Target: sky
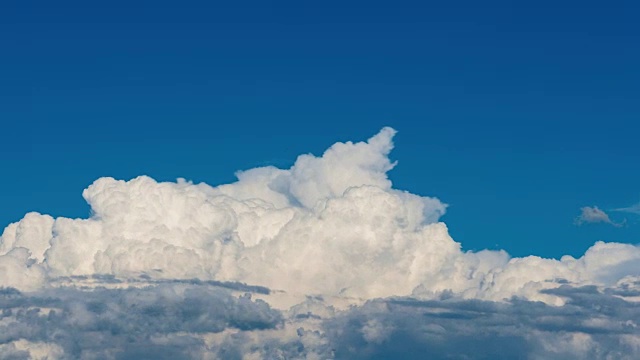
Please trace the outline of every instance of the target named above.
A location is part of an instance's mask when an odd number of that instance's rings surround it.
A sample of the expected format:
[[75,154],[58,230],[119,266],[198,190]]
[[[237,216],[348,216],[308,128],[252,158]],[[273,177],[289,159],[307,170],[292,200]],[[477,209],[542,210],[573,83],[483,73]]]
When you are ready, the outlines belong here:
[[[405,349],[439,358],[449,356],[555,358],[636,358],[640,352],[637,297],[640,292],[640,171],[637,167],[640,93],[638,4],[631,2],[445,2],[197,2],[6,2],[0,4],[0,204],[0,307],[3,311],[0,352],[3,357],[97,358],[217,358],[314,358],[394,358]],[[486,338],[485,328],[495,329],[494,338]]]
[[295,3],[237,3],[237,7],[203,2],[177,7],[167,2],[91,4],[9,2],[3,5],[0,97],[4,134],[0,150],[3,165],[1,222],[6,225],[32,210],[74,217],[86,216],[87,208],[79,193],[100,175],[127,179],[143,174],[167,181],[179,177],[215,184],[231,181],[234,172],[264,164],[287,166],[302,152],[317,153],[335,141],[365,138],[385,125],[396,128],[400,145],[392,156],[401,165],[390,175],[399,188],[441,198],[451,206],[446,219],[457,239],[470,249],[503,248],[516,255],[533,253],[551,257],[581,253],[596,240],[634,242],[640,234],[634,216],[628,215],[628,226],[616,229],[605,226],[574,227],[573,220],[582,206],[621,208],[640,202],[639,171],[632,165],[640,149],[636,140],[640,51],[634,4],[619,3],[615,5],[539,2],[534,5],[454,3],[448,5],[367,3],[308,5]]
[[304,4],[296,2],[267,2],[227,4],[200,2],[177,6],[171,2],[113,2],[103,5],[74,2],[51,3],[9,2],[2,5],[2,53],[0,60],[0,115],[4,128],[0,151],[3,168],[0,222],[7,225],[31,210],[78,218],[88,213],[80,191],[101,175],[125,179],[145,174],[161,180],[188,179],[213,185],[231,181],[235,171],[262,165],[290,166],[299,153],[318,153],[336,141],[364,139],[387,125],[398,130],[398,146],[391,157],[400,163],[390,176],[398,188],[439,198],[450,205],[446,220],[456,238],[468,249],[501,248],[515,255],[534,254],[550,257],[581,253],[596,240],[636,242],[640,232],[636,215],[613,214],[619,222],[626,217],[628,226],[617,228],[601,225],[575,227],[573,221],[582,206],[598,206],[604,210],[627,207],[640,202],[640,172],[633,164],[640,149],[637,137],[640,32],[634,15],[638,9],[633,2],[608,4],[538,2],[531,4],[456,2],[435,5],[422,2]]

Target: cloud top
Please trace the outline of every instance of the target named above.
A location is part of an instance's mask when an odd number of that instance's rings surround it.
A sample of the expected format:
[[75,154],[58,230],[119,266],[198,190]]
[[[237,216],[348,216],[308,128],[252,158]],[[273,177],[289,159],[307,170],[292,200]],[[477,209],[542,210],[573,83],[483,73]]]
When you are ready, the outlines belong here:
[[[300,155],[290,169],[263,167],[240,172],[236,183],[216,186],[181,181],[160,183],[145,176],[126,181],[109,178],[98,179],[82,193],[93,214],[87,219],[54,218],[32,212],[5,229],[0,240],[1,285],[30,291],[49,286],[58,277],[104,274],[125,278],[143,275],[157,279],[193,279],[241,282],[283,291],[294,296],[318,295],[359,299],[412,295],[427,298],[449,291],[463,297],[499,300],[517,296],[554,303],[562,300],[539,290],[557,287],[560,280],[582,285],[597,284],[610,285],[627,275],[624,260],[640,258],[640,251],[632,245],[596,243],[582,258],[542,259],[537,257],[511,258],[503,251],[461,252],[460,245],[451,238],[445,224],[437,221],[445,213],[446,205],[437,199],[394,189],[386,173],[396,165],[389,158],[396,130],[385,128],[365,142],[335,143],[320,156]],[[578,222],[614,222],[598,207],[584,207]],[[612,263],[610,253],[624,254]]]

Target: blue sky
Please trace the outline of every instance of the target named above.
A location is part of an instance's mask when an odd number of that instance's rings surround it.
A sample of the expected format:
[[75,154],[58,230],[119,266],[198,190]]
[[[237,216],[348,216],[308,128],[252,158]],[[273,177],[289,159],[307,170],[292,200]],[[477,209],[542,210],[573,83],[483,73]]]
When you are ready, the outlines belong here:
[[392,158],[400,162],[390,175],[396,188],[436,197],[451,205],[443,220],[465,249],[502,248],[514,255],[538,254],[544,256],[579,255],[597,240],[637,243],[640,233],[637,214],[609,213],[616,222],[627,217],[627,225],[619,228],[605,224],[572,224],[583,206],[596,206],[605,210],[630,206],[640,201],[640,171],[637,166],[640,83],[640,29],[637,24],[638,5],[623,1],[615,5],[541,2],[530,5],[504,3],[453,2],[445,5],[406,2],[393,4],[324,2],[320,4],[244,2],[231,6],[201,2],[175,8],[172,2],[111,2],[105,7],[87,3],[3,3],[0,8],[0,117],[2,121],[0,197],[0,224],[7,225],[33,210],[58,216],[86,217],[88,208],[81,196],[82,190],[100,175],[126,179],[145,174],[162,181],[179,177],[215,184],[232,181],[234,171],[263,165],[290,166],[299,153],[320,153],[335,141],[364,140],[387,125],[399,130]]

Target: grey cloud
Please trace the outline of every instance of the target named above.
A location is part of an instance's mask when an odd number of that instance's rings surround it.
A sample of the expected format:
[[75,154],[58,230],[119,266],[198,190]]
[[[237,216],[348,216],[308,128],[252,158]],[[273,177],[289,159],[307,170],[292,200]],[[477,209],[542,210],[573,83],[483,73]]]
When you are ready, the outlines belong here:
[[[116,359],[141,358],[198,358],[198,350],[206,349],[203,342],[196,334],[217,333],[231,328],[241,331],[276,328],[282,321],[282,315],[260,300],[252,300],[249,294],[237,297],[224,288],[185,284],[163,284],[139,288],[115,289],[99,288],[88,290],[73,288],[50,289],[31,294],[25,294],[6,288],[0,294],[0,344],[10,344],[22,339],[34,343],[54,343],[64,350],[65,358],[112,358]],[[19,349],[14,349],[15,356],[21,356]],[[155,338],[170,335],[160,342]],[[12,346],[5,346],[5,351],[12,351]]]
[[276,310],[248,295],[235,296],[227,289],[200,284],[162,284],[140,288],[83,290],[75,288],[54,288],[31,294],[5,288],[0,293],[0,354],[3,358],[24,359],[31,355],[20,347],[20,341],[60,350],[63,359],[142,359],[241,359],[245,358],[294,359],[381,359],[385,358],[424,359],[579,359],[633,359],[640,356],[640,306],[625,297],[638,295],[638,281],[632,279],[620,287],[601,289],[594,286],[576,287],[565,285],[542,292],[566,299],[566,305],[558,306],[516,298],[503,302],[459,298],[445,294],[440,299],[426,300],[404,297],[371,300],[362,305],[339,311],[324,303],[323,298],[311,298],[286,312]]
[[[559,307],[547,305],[543,303],[514,299],[506,304],[488,301],[451,299],[427,301],[404,299],[371,301],[363,306],[328,321],[326,325],[328,334],[339,358],[367,359],[371,358],[438,359],[574,359],[581,358],[602,359],[606,358],[633,359],[640,355],[638,344],[640,333],[637,324],[640,319],[640,305],[599,291],[595,287],[577,288],[564,286],[547,292],[566,298],[567,304]],[[376,322],[391,330],[384,341],[375,343],[366,340],[362,330],[370,322]]]
[[620,227],[625,223],[620,221],[620,223],[612,221],[607,213],[596,206],[592,207],[587,206],[580,209],[581,211],[580,215],[576,218],[574,222],[576,225],[580,225],[588,223],[606,223],[612,225],[616,227]]
[[[110,274],[95,274],[91,275],[63,276],[50,279],[51,284],[76,284],[83,281],[88,282],[96,282],[102,284],[115,284],[148,285],[171,284],[202,285],[223,288],[230,290],[267,295],[271,293],[269,288],[262,286],[250,285],[239,282],[231,281],[201,280],[196,278],[190,279],[175,279],[153,278],[147,274],[143,274],[137,277],[131,277],[124,279],[118,278],[114,275]],[[14,289],[8,288],[8,291],[17,291]]]

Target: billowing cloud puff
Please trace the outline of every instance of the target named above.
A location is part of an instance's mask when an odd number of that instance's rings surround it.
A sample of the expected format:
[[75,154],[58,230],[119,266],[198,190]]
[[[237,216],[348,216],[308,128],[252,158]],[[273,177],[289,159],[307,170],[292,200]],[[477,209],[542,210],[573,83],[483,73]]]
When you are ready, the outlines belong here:
[[[362,349],[366,355],[392,354],[385,344],[415,327],[426,326],[426,332],[406,340],[417,349],[443,341],[440,355],[458,349],[455,344],[468,338],[452,335],[460,325],[454,318],[468,313],[467,307],[482,304],[492,315],[479,315],[506,340],[517,337],[519,344],[547,349],[532,358],[562,357],[566,352],[604,357],[617,333],[603,342],[581,330],[569,329],[562,337],[550,336],[539,325],[527,324],[519,334],[503,330],[520,324],[502,321],[505,314],[517,313],[514,322],[530,321],[530,317],[555,316],[555,305],[567,310],[576,302],[571,289],[590,289],[603,301],[620,301],[631,308],[640,275],[640,248],[632,245],[598,242],[579,258],[545,259],[537,257],[512,258],[504,251],[463,252],[440,220],[447,206],[439,200],[394,189],[386,173],[396,165],[389,158],[395,131],[386,127],[366,142],[333,144],[322,156],[301,155],[290,169],[263,167],[237,173],[238,182],[217,186],[182,181],[161,183],[144,176],[127,181],[101,177],[82,193],[92,211],[88,219],[55,218],[33,212],[5,228],[0,241],[0,285],[8,289],[5,322],[22,325],[12,328],[12,336],[0,338],[0,354],[36,357],[43,352],[62,358],[85,357],[80,349],[95,343],[103,347],[87,352],[86,358],[133,357],[142,349],[183,357],[309,358],[354,357],[350,349]],[[626,353],[640,349],[636,328],[628,325]],[[585,322],[620,321],[616,315],[584,312]],[[422,313],[423,306],[453,314],[436,321]],[[183,324],[189,306],[198,309],[196,325]],[[116,317],[149,326],[135,329],[114,323]],[[76,337],[78,329],[96,331],[96,339]],[[127,342],[119,337],[133,332],[145,335]],[[35,323],[53,310],[52,324]],[[245,324],[229,316],[246,312]],[[129,307],[151,309],[127,315]],[[39,308],[35,317],[17,316]],[[531,316],[518,312],[533,305]],[[254,301],[243,296],[245,292],[253,292]],[[55,337],[42,328],[68,337]],[[443,300],[451,310],[441,310]],[[470,327],[469,338],[478,338]],[[347,305],[366,305],[348,310]],[[556,333],[569,323],[561,322]],[[570,311],[556,316],[569,317]]]

